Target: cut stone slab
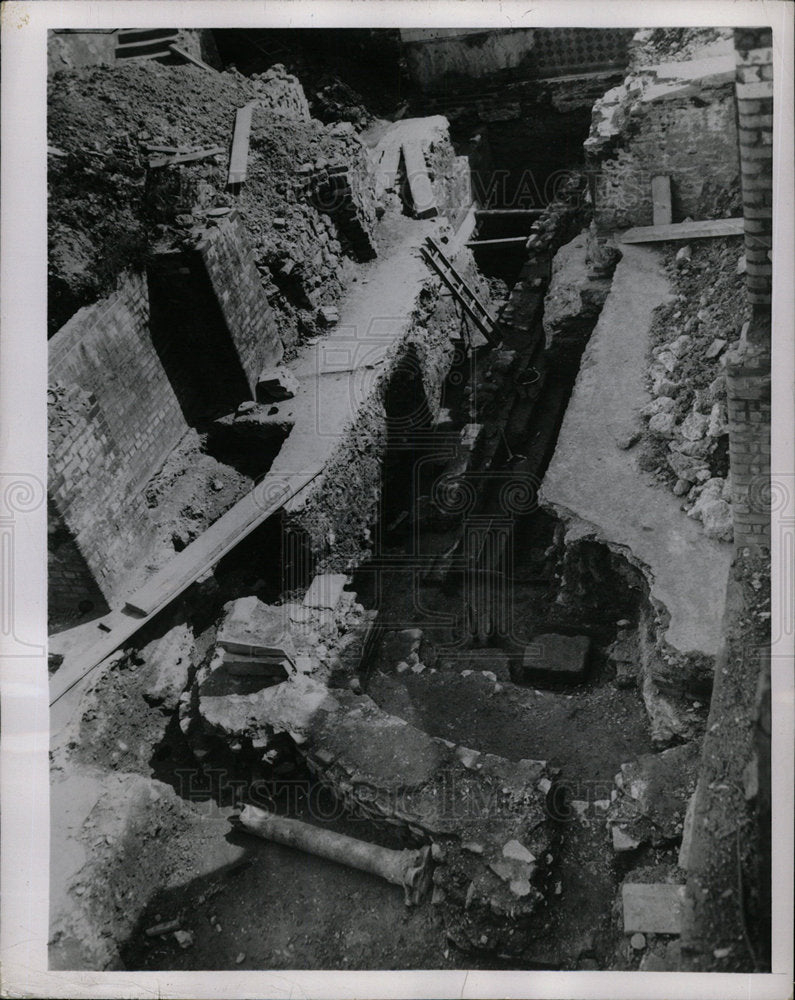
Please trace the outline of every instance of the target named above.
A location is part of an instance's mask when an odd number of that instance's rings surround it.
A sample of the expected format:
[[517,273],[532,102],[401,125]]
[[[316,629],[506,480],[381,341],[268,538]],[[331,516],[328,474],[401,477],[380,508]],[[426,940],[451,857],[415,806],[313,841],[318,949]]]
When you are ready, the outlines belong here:
[[255,657],[224,651],[223,663],[228,673],[233,676],[270,677],[285,680],[290,675],[291,661],[285,658]]
[[257,400],[262,403],[283,401],[294,397],[300,388],[300,383],[294,374],[285,366],[278,366],[266,369],[258,377],[256,388]]
[[253,596],[237,599],[225,606],[226,613],[217,636],[217,644],[230,653],[243,654],[248,657],[269,658],[278,660],[287,659],[294,663],[296,652],[289,630],[288,620],[282,609],[266,605]]
[[347,577],[343,574],[322,574],[314,578],[302,602],[305,607],[332,611],[336,609],[342,597],[343,589],[347,582]]
[[685,886],[662,883],[643,884],[637,883],[625,883],[622,887],[623,921],[625,933],[630,934],[635,932],[679,935],[681,931],[681,920]]
[[569,636],[552,633],[535,636],[529,645],[525,647],[522,664],[522,668],[527,678],[542,678],[559,681],[576,682],[584,678],[587,670],[590,639],[586,636]]

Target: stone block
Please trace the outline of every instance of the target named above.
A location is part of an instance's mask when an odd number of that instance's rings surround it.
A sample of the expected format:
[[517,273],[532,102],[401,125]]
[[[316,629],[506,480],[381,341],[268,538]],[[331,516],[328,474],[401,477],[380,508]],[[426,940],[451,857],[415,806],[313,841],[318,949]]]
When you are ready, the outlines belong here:
[[272,368],[265,369],[259,376],[257,380],[256,390],[257,400],[262,403],[279,402],[294,397],[298,391],[300,384],[295,375],[286,366],[277,366]]
[[590,639],[586,636],[571,636],[550,633],[537,636],[525,647],[522,663],[522,671],[530,678],[569,682],[577,682],[583,680],[587,670]]
[[218,632],[217,643],[227,652],[253,657],[295,660],[296,653],[289,630],[288,620],[282,609],[264,604],[254,596],[241,598],[228,604],[225,617]]
[[240,677],[263,677],[286,680],[291,670],[291,661],[283,657],[260,657],[223,651],[223,665],[229,675]]
[[347,582],[347,577],[343,574],[322,574],[314,578],[302,602],[305,607],[335,611],[342,597],[343,589]]
[[334,307],[323,306],[318,311],[318,321],[322,326],[329,327],[333,326],[339,322],[339,311]]
[[625,933],[666,934],[679,935],[681,931],[682,908],[685,886],[663,883],[642,884],[638,883],[625,883],[622,888],[623,922]]

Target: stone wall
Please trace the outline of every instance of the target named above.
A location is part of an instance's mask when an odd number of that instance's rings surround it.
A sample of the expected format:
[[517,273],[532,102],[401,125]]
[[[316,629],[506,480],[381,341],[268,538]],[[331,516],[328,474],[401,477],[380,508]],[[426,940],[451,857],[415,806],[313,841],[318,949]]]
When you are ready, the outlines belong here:
[[[104,596],[111,602],[126,577],[145,555],[149,531],[143,488],[187,430],[182,411],[149,336],[148,283],[143,275],[124,276],[115,294],[79,311],[50,341],[48,410],[49,424],[49,490],[56,509],[74,539]],[[67,594],[58,587],[68,582],[68,564],[56,564],[53,585],[64,601]]]
[[611,89],[594,107],[590,134],[585,144],[596,223],[602,229],[649,225],[653,222],[651,182],[655,175],[668,175],[671,180],[673,221],[710,218],[734,214],[734,202],[739,202],[739,166],[733,81],[735,63],[730,55],[648,67],[627,77],[621,86]]

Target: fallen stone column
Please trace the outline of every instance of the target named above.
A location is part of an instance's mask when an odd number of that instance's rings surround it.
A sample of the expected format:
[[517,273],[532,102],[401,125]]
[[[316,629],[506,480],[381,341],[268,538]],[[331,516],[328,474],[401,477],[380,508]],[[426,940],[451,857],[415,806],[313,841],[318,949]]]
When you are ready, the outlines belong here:
[[431,849],[427,846],[417,850],[396,851],[366,842],[297,820],[282,817],[247,804],[240,814],[239,825],[248,832],[269,840],[379,876],[393,884],[403,886],[406,905],[417,905],[425,898],[431,883]]

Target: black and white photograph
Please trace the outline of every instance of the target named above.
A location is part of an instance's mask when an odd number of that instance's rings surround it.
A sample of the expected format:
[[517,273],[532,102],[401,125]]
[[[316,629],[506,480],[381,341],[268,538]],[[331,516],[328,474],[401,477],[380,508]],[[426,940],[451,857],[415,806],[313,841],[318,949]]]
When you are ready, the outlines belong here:
[[[545,4],[506,18],[482,5],[346,4],[337,19],[319,4],[76,4],[47,4],[33,106],[46,100],[37,155],[41,280],[21,330],[14,286],[9,307],[30,423],[11,410],[11,436],[42,432],[38,442],[0,459],[3,482],[3,852],[4,996],[247,996],[262,972],[261,996],[782,996],[791,991],[793,530],[791,245],[792,210],[792,9],[786,4],[697,5],[609,4],[596,24],[583,5]],[[27,99],[4,48],[36,4],[4,5],[3,101]],[[43,937],[8,932],[23,909],[23,882]],[[37,769],[36,808],[8,747]],[[29,160],[6,114],[3,153]],[[4,264],[23,234],[4,222]],[[24,597],[24,573],[38,573],[37,598]],[[36,889],[23,876],[36,843]]]

